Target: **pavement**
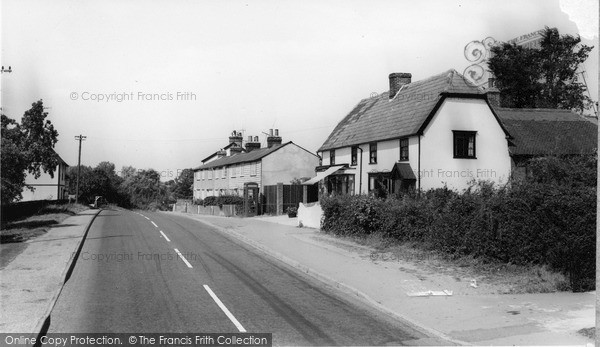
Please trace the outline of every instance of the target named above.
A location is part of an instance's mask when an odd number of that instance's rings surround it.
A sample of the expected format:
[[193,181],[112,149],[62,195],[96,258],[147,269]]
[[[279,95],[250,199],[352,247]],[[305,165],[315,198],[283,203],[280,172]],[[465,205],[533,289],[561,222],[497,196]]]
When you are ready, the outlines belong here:
[[[2,245],[2,258],[9,252],[11,260],[0,269],[0,290],[1,294],[0,307],[0,333],[39,333],[48,318],[53,307],[67,278],[74,254],[80,246],[86,231],[100,210],[87,210],[67,218],[61,223],[51,227],[47,233],[23,243]],[[10,249],[19,247],[19,253],[15,256]]]
[[[495,345],[593,345],[594,341],[576,332],[581,329],[595,327],[595,292],[581,293],[511,294],[486,294],[484,284],[477,288],[472,287],[469,279],[458,279],[443,275],[435,276],[423,276],[412,264],[402,260],[374,258],[372,249],[327,235],[315,229],[295,227],[297,220],[285,216],[245,218],[233,218],[175,213],[198,220],[235,237],[278,259],[367,302],[389,315],[410,323],[424,331],[456,344]],[[407,294],[432,291],[439,293],[444,290],[451,291],[451,296],[410,296]]]

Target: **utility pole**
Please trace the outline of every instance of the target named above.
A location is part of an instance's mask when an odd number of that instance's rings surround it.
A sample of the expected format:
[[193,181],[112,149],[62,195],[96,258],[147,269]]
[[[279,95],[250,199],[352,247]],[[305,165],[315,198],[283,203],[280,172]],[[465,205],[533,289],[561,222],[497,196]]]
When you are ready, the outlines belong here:
[[86,136],[80,135],[79,136],[75,136],[75,140],[79,140],[78,165],[77,177],[76,192],[76,203],[78,203],[79,193],[80,172],[81,150],[81,147],[82,143],[86,138]]

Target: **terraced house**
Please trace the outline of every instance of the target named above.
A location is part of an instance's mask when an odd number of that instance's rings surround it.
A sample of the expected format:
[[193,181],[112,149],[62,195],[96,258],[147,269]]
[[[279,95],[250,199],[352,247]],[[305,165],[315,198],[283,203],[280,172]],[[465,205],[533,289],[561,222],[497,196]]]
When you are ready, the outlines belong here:
[[[275,185],[279,183],[289,184],[295,178],[310,177],[314,175],[314,168],[318,165],[319,159],[316,155],[290,141],[283,144],[277,129],[270,131],[266,141],[266,147],[262,147],[258,137],[249,136],[243,149],[242,136],[238,133],[234,133],[229,138],[230,142],[229,149],[235,148],[235,151],[220,150],[203,160],[203,165],[194,169],[194,199],[203,199],[209,196],[232,195],[242,196],[246,185],[251,185],[259,189],[266,185]],[[237,145],[230,146],[233,142]]]
[[472,84],[453,69],[414,83],[410,73],[393,73],[389,75],[389,91],[360,101],[356,107],[340,121],[317,152],[323,159],[315,177],[306,183],[312,184],[321,180],[324,190],[341,194],[367,193],[379,189],[391,193],[415,188],[424,190],[446,186],[457,191],[467,188],[471,182],[483,180],[502,184],[507,182],[515,170],[522,167],[528,157],[549,154],[579,154],[594,153],[597,141],[597,125],[570,111],[541,109],[531,110],[502,109],[498,107],[499,94],[496,88],[485,90]]

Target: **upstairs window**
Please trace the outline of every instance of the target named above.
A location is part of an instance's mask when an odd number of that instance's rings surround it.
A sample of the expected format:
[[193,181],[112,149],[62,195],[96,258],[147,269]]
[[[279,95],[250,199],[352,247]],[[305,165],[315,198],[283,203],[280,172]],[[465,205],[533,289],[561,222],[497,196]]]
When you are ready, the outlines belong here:
[[353,146],[351,149],[351,164],[352,166],[356,166],[357,164],[357,152],[358,148],[357,146]]
[[335,165],[335,150],[333,149],[331,150],[330,151],[330,165]]
[[476,159],[476,131],[453,131],[454,146],[454,158]]
[[369,153],[370,151],[369,159],[369,163],[372,164],[376,164],[377,162],[377,143],[370,143],[369,146]]
[[409,159],[409,140],[407,139],[401,139],[400,142],[400,161],[408,161]]

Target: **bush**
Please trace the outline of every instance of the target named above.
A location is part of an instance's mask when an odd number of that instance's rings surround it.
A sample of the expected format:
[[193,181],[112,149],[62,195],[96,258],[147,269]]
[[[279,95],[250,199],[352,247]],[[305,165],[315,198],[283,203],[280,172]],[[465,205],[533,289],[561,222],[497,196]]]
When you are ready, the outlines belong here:
[[445,188],[431,190],[416,196],[382,199],[369,196],[336,196],[323,198],[321,204],[324,215],[321,230],[341,235],[355,234],[364,235],[378,233],[402,242],[420,242],[436,250],[458,256],[470,255],[521,265],[533,264],[546,265],[567,275],[573,292],[595,289],[596,201],[595,181],[589,178],[593,161],[580,158],[570,160],[572,172],[570,178],[558,179],[564,172],[563,164],[552,159],[538,160],[536,170],[542,174],[520,182],[514,182],[509,186],[496,188],[489,183],[478,183],[460,194]]
[[209,196],[205,198],[202,202],[202,206],[217,206],[221,207],[224,205],[230,205],[243,206],[244,201],[243,197],[238,196],[234,195],[225,195],[221,196]]

